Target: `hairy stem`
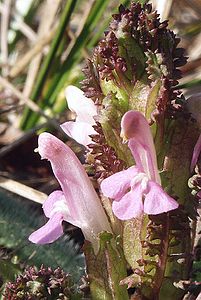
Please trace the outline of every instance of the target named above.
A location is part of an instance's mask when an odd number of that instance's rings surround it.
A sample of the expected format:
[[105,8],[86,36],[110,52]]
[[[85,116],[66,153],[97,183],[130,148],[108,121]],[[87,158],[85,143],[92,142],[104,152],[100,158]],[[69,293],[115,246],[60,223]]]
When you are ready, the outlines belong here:
[[155,276],[153,284],[154,298],[155,300],[159,300],[159,297],[160,289],[162,285],[164,278],[166,266],[167,259],[168,255],[169,239],[169,228],[170,222],[169,217],[169,213],[166,214],[163,229],[163,238],[161,242],[161,253],[159,257],[158,265],[157,267]]

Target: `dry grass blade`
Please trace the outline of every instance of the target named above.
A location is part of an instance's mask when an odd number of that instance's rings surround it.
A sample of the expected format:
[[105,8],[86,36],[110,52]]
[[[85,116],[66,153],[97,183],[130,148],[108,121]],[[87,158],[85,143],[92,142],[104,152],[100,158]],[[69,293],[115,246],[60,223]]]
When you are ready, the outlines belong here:
[[63,132],[60,127],[56,120],[53,118],[51,118],[43,112],[44,111],[40,109],[39,106],[30,99],[29,98],[24,96],[18,89],[16,89],[14,85],[13,85],[8,81],[4,78],[0,76],[0,84],[5,88],[11,90],[11,92],[21,100],[19,104],[21,104],[19,105],[25,104],[33,111],[39,114],[45,118],[48,122],[61,132],[63,133]]
[[189,55],[190,55],[189,59],[190,61],[198,59],[201,57],[201,42],[200,44],[201,38],[201,34],[200,32],[194,40],[192,44],[191,46],[190,44],[189,51]]
[[24,35],[25,36],[31,41],[33,42],[36,41],[37,37],[37,34],[22,20],[16,17],[16,19],[18,30],[20,30]]
[[46,45],[49,44],[52,39],[53,38],[56,31],[56,25],[50,32],[46,33],[45,34],[40,40],[36,42],[35,46],[26,53],[15,65],[10,71],[9,75],[12,79],[13,78],[19,75],[30,62],[34,56],[35,57],[38,53],[42,53],[41,52]]
[[[60,0],[56,1],[47,0],[44,8],[41,22],[39,26],[38,33],[38,39],[39,39],[50,31],[53,24],[56,20],[55,19],[57,11],[61,1]],[[33,88],[40,66],[41,61],[43,56],[43,53],[41,52],[32,60],[29,66],[25,83],[23,91],[23,94],[28,97],[29,97]]]
[[27,186],[23,184],[13,180],[5,178],[1,176],[0,177],[0,187],[18,195],[23,197],[40,204],[43,204],[46,199],[47,199],[47,195],[37,190]]
[[173,0],[154,0],[152,1],[154,6],[154,7],[158,12],[160,15],[161,20],[164,20],[168,18],[171,8]]
[[[69,37],[71,38],[72,42],[71,46],[67,49],[66,53],[64,53],[64,56],[68,55],[76,40],[77,36],[77,34],[75,35],[69,28],[68,33]],[[84,58],[87,59],[91,58],[90,57],[90,56],[86,48],[84,46],[81,50]]]
[[[69,36],[71,37],[71,41],[66,51],[64,52],[63,57],[67,58],[75,43],[77,38],[81,32],[84,26],[85,26],[85,22],[91,11],[92,7],[94,3],[94,1],[89,1],[91,2],[87,3],[84,11],[84,15],[82,17],[82,21],[80,22],[75,34],[70,30],[68,30]],[[85,58],[88,58],[88,54],[87,50],[83,48],[82,51],[84,55]]]
[[[16,10],[10,12],[11,16],[13,17],[17,24],[18,30],[20,30],[29,40],[34,41],[36,40],[37,36],[35,32],[21,19]],[[0,13],[3,14],[4,12],[4,6],[1,2],[0,4]]]
[[11,0],[5,0],[3,4],[3,9],[1,15],[1,57],[4,67],[2,68],[2,72],[3,76],[7,76],[8,72],[8,44],[7,40],[9,23],[10,13],[11,4]]

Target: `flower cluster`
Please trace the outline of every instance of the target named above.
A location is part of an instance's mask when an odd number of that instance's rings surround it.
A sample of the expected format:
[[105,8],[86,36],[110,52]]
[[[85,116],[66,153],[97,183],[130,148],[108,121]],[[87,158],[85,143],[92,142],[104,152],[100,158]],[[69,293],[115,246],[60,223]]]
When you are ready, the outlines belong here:
[[[83,167],[75,155],[70,148],[54,136],[48,133],[42,133],[39,137],[39,145],[38,150],[42,158],[48,159],[51,163],[53,171],[62,188],[62,191],[55,191],[49,195],[43,206],[44,214],[50,219],[43,227],[30,235],[29,240],[35,243],[43,244],[53,242],[63,234],[62,225],[63,220],[81,228],[86,239],[94,244],[94,249],[97,250],[98,234],[103,231],[112,231],[100,201]],[[123,116],[121,124],[121,136],[128,141],[128,145],[133,155],[136,165],[113,175],[102,181],[101,188],[104,195],[114,200],[112,207],[114,213],[120,220],[127,220],[142,215],[143,213],[155,215],[173,210],[178,207],[178,203],[165,192],[160,185],[160,177],[158,173],[155,150],[152,135],[147,121],[141,113],[136,111],[129,111]],[[70,86],[66,90],[67,99],[69,108],[76,113],[76,122],[67,122],[61,126],[65,131],[78,142],[86,146],[91,142],[89,135],[94,131],[93,127],[94,121],[93,117],[96,113],[96,108],[94,103],[90,99],[86,98],[78,88]],[[84,135],[80,135],[79,129],[81,125]],[[72,105],[72,97],[76,100]]]
[[42,265],[38,271],[35,267],[30,267],[25,270],[23,274],[18,276],[14,282],[8,282],[6,285],[3,298],[5,300],[13,300],[24,299],[29,300],[36,299],[40,300],[45,299],[55,299],[59,296],[59,299],[66,299],[78,293],[74,289],[74,284],[70,275],[64,272],[62,269],[58,268],[54,270],[48,267],[47,269]]

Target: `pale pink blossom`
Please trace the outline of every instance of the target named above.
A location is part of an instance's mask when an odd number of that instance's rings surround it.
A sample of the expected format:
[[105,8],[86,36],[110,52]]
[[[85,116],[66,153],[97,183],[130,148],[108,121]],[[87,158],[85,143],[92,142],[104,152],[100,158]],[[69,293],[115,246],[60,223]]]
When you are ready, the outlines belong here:
[[[186,105],[188,110],[191,114],[194,119],[196,120],[199,127],[200,129],[201,127],[201,93],[198,93],[194,94],[187,99]],[[193,172],[198,160],[201,150],[201,133],[194,147],[192,159],[190,168],[191,172]]]
[[112,208],[115,215],[122,220],[126,220],[141,216],[144,213],[151,215],[155,215],[173,210],[178,207],[178,203],[164,191],[160,184],[161,183],[158,171],[155,149],[153,140],[149,125],[146,119],[140,112],[134,111],[129,111],[123,116],[121,124],[121,136],[126,140],[128,140],[128,146],[130,149],[134,158],[136,165],[115,174],[103,180],[101,184],[101,189],[104,195],[112,199],[113,199]]
[[105,231],[111,231],[109,223],[100,201],[83,167],[76,156],[68,146],[54,136],[48,133],[42,133],[39,137],[39,145],[38,149],[42,159],[48,159],[50,162],[55,176],[60,184],[62,190],[55,191],[49,195],[43,206],[44,213],[49,219],[45,225],[30,235],[29,240],[34,243],[41,244],[50,243],[56,240],[63,234],[62,221],[64,220],[82,229],[82,231],[86,239],[92,243],[96,252],[98,248],[98,237],[100,232]]
[[191,162],[191,171],[192,173],[194,169],[196,164],[197,164],[198,159],[200,155],[201,149],[201,133],[195,145],[193,152],[193,154]]
[[63,123],[61,127],[67,135],[71,137],[81,144],[87,147],[92,141],[90,135],[97,133],[92,126],[96,124],[94,118],[97,114],[97,108],[92,100],[84,96],[84,93],[78,88],[74,86],[68,86],[65,91],[65,93],[69,109],[77,115],[75,121],[71,121]]

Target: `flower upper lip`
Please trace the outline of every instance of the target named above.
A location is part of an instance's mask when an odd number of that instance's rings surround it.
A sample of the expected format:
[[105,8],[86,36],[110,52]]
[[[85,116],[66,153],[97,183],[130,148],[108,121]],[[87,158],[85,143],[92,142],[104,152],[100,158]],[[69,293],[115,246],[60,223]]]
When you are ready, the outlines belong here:
[[191,162],[191,166],[190,169],[192,173],[194,169],[196,164],[197,164],[198,159],[200,155],[201,149],[201,133],[195,145],[193,152],[193,154]]
[[122,118],[121,125],[121,133],[128,141],[128,146],[132,153],[136,163],[136,165],[141,171],[146,173],[150,179],[154,180],[160,184],[161,182],[160,177],[158,173],[157,161],[154,143],[150,128],[148,123],[145,117],[138,111],[132,111],[134,110],[126,112]]

